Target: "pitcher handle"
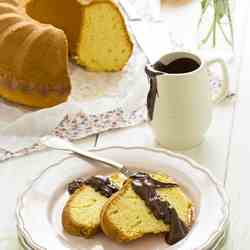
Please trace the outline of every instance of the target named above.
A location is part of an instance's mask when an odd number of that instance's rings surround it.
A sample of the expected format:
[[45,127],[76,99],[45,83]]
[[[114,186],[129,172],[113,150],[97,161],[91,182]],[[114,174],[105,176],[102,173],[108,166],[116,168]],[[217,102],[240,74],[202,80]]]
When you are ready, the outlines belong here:
[[212,98],[213,103],[217,104],[219,103],[228,95],[229,91],[229,75],[228,70],[226,64],[224,60],[220,58],[218,58],[210,60],[206,63],[208,68],[209,67],[212,65],[217,63],[218,64],[222,67],[221,68],[223,76],[222,85],[220,93],[216,96]]

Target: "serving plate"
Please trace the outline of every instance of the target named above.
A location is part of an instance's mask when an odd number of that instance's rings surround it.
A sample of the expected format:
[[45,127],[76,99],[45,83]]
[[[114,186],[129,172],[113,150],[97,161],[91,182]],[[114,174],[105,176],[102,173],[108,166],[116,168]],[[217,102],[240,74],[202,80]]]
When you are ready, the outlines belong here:
[[[208,249],[209,250],[220,250],[223,246],[225,242],[226,236],[226,231],[222,233],[222,234],[214,244],[213,247]],[[35,249],[30,247],[25,240],[20,232],[18,232],[18,239],[20,243],[20,244],[24,250],[35,250]]]
[[61,215],[64,204],[68,198],[68,194],[66,188],[67,183],[80,176],[89,176],[97,174],[108,174],[113,171],[109,168],[95,166],[93,163],[80,159],[73,156],[69,156],[59,163],[48,167],[40,176],[38,176],[19,198],[16,211],[17,223],[20,233],[25,242],[31,249],[42,250],[70,250],[142,250],[147,249],[162,250],[168,248],[170,250],[205,250],[212,249],[221,238],[225,231],[229,217],[228,200],[222,186],[217,182],[210,172],[187,157],[164,150],[138,147],[111,147],[94,150],[98,155],[113,159],[123,163],[132,168],[150,172],[161,172],[169,175],[176,179],[185,192],[190,196],[196,207],[196,218],[192,229],[185,239],[174,245],[170,246],[166,244],[162,235],[156,236],[147,236],[143,238],[127,244],[119,244],[112,241],[100,233],[91,239],[87,239],[71,236],[63,231],[61,220]]

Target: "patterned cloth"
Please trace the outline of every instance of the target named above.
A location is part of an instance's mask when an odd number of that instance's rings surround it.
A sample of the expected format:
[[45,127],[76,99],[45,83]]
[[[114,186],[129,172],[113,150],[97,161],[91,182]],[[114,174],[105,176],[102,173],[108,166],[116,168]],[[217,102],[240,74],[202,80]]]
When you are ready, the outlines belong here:
[[[119,108],[102,113],[96,114],[91,114],[87,115],[85,112],[80,112],[76,114],[67,114],[57,127],[53,130],[51,134],[74,141],[80,139],[96,134],[110,130],[132,126],[148,121],[146,104],[127,114],[122,108]],[[36,143],[31,146],[15,151],[11,151],[0,148],[0,162],[8,160],[12,158],[23,156],[45,149],[46,148],[38,143]],[[213,94],[217,95],[221,87],[221,82],[220,78],[216,75],[211,73],[210,77],[211,77],[210,83]]]

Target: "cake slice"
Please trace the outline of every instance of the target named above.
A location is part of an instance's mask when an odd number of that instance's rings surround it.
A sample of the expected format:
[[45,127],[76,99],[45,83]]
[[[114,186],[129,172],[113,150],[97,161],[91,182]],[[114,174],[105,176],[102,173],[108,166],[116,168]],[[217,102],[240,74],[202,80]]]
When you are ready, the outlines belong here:
[[68,39],[69,44],[70,54],[75,58],[77,63],[81,65],[90,71],[94,71],[98,72],[103,71],[120,71],[127,63],[133,51],[133,45],[126,26],[124,17],[117,3],[112,0],[26,0],[25,3],[26,12],[34,19],[42,23],[51,24],[64,31]]
[[[134,240],[148,234],[156,234],[169,232],[169,236],[173,244],[181,237],[178,235],[177,225],[183,223],[182,228],[187,229],[191,226],[193,219],[193,215],[194,209],[191,201],[183,192],[179,186],[171,186],[171,184],[176,184],[171,178],[158,174],[154,174],[150,176],[155,180],[157,180],[166,183],[170,183],[170,187],[166,188],[160,188],[156,189],[161,201],[166,201],[169,203],[172,210],[178,213],[173,215],[178,217],[180,220],[176,222],[176,217],[175,222],[172,226],[175,228],[170,228],[170,224],[166,224],[163,220],[156,218],[152,210],[147,206],[145,202],[134,190],[132,184],[132,179],[128,179],[121,189],[106,202],[101,213],[101,228],[106,235],[115,240],[121,242]],[[155,209],[160,209],[159,207],[155,207]]]
[[[115,173],[109,176],[108,179],[111,184],[111,190],[106,185],[100,186],[104,183],[100,180],[108,181],[105,179],[108,177],[99,177],[101,176],[92,177],[83,182],[82,180],[77,180],[73,182],[69,185],[69,192],[73,194],[70,197],[63,210],[62,219],[62,223],[65,231],[72,235],[78,236],[82,236],[88,238],[92,236],[99,230],[100,226],[100,216],[101,210],[110,195],[121,187],[125,179],[124,175]],[[95,186],[92,184],[97,184]],[[100,178],[102,179],[95,179]]]

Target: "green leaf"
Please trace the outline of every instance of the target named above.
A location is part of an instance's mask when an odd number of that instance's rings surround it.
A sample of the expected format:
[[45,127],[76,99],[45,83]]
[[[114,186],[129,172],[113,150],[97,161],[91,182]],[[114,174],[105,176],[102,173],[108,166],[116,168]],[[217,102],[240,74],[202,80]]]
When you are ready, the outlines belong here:
[[202,0],[201,3],[202,10],[205,11],[209,5],[210,0]]
[[201,5],[202,11],[201,15],[199,19],[198,26],[199,27],[202,21],[203,16],[206,12],[207,9],[209,5],[211,0],[201,0]]
[[215,13],[217,21],[218,21],[222,18],[227,14],[227,8],[228,10],[226,3],[227,2],[229,1],[227,0],[214,0],[214,3]]

